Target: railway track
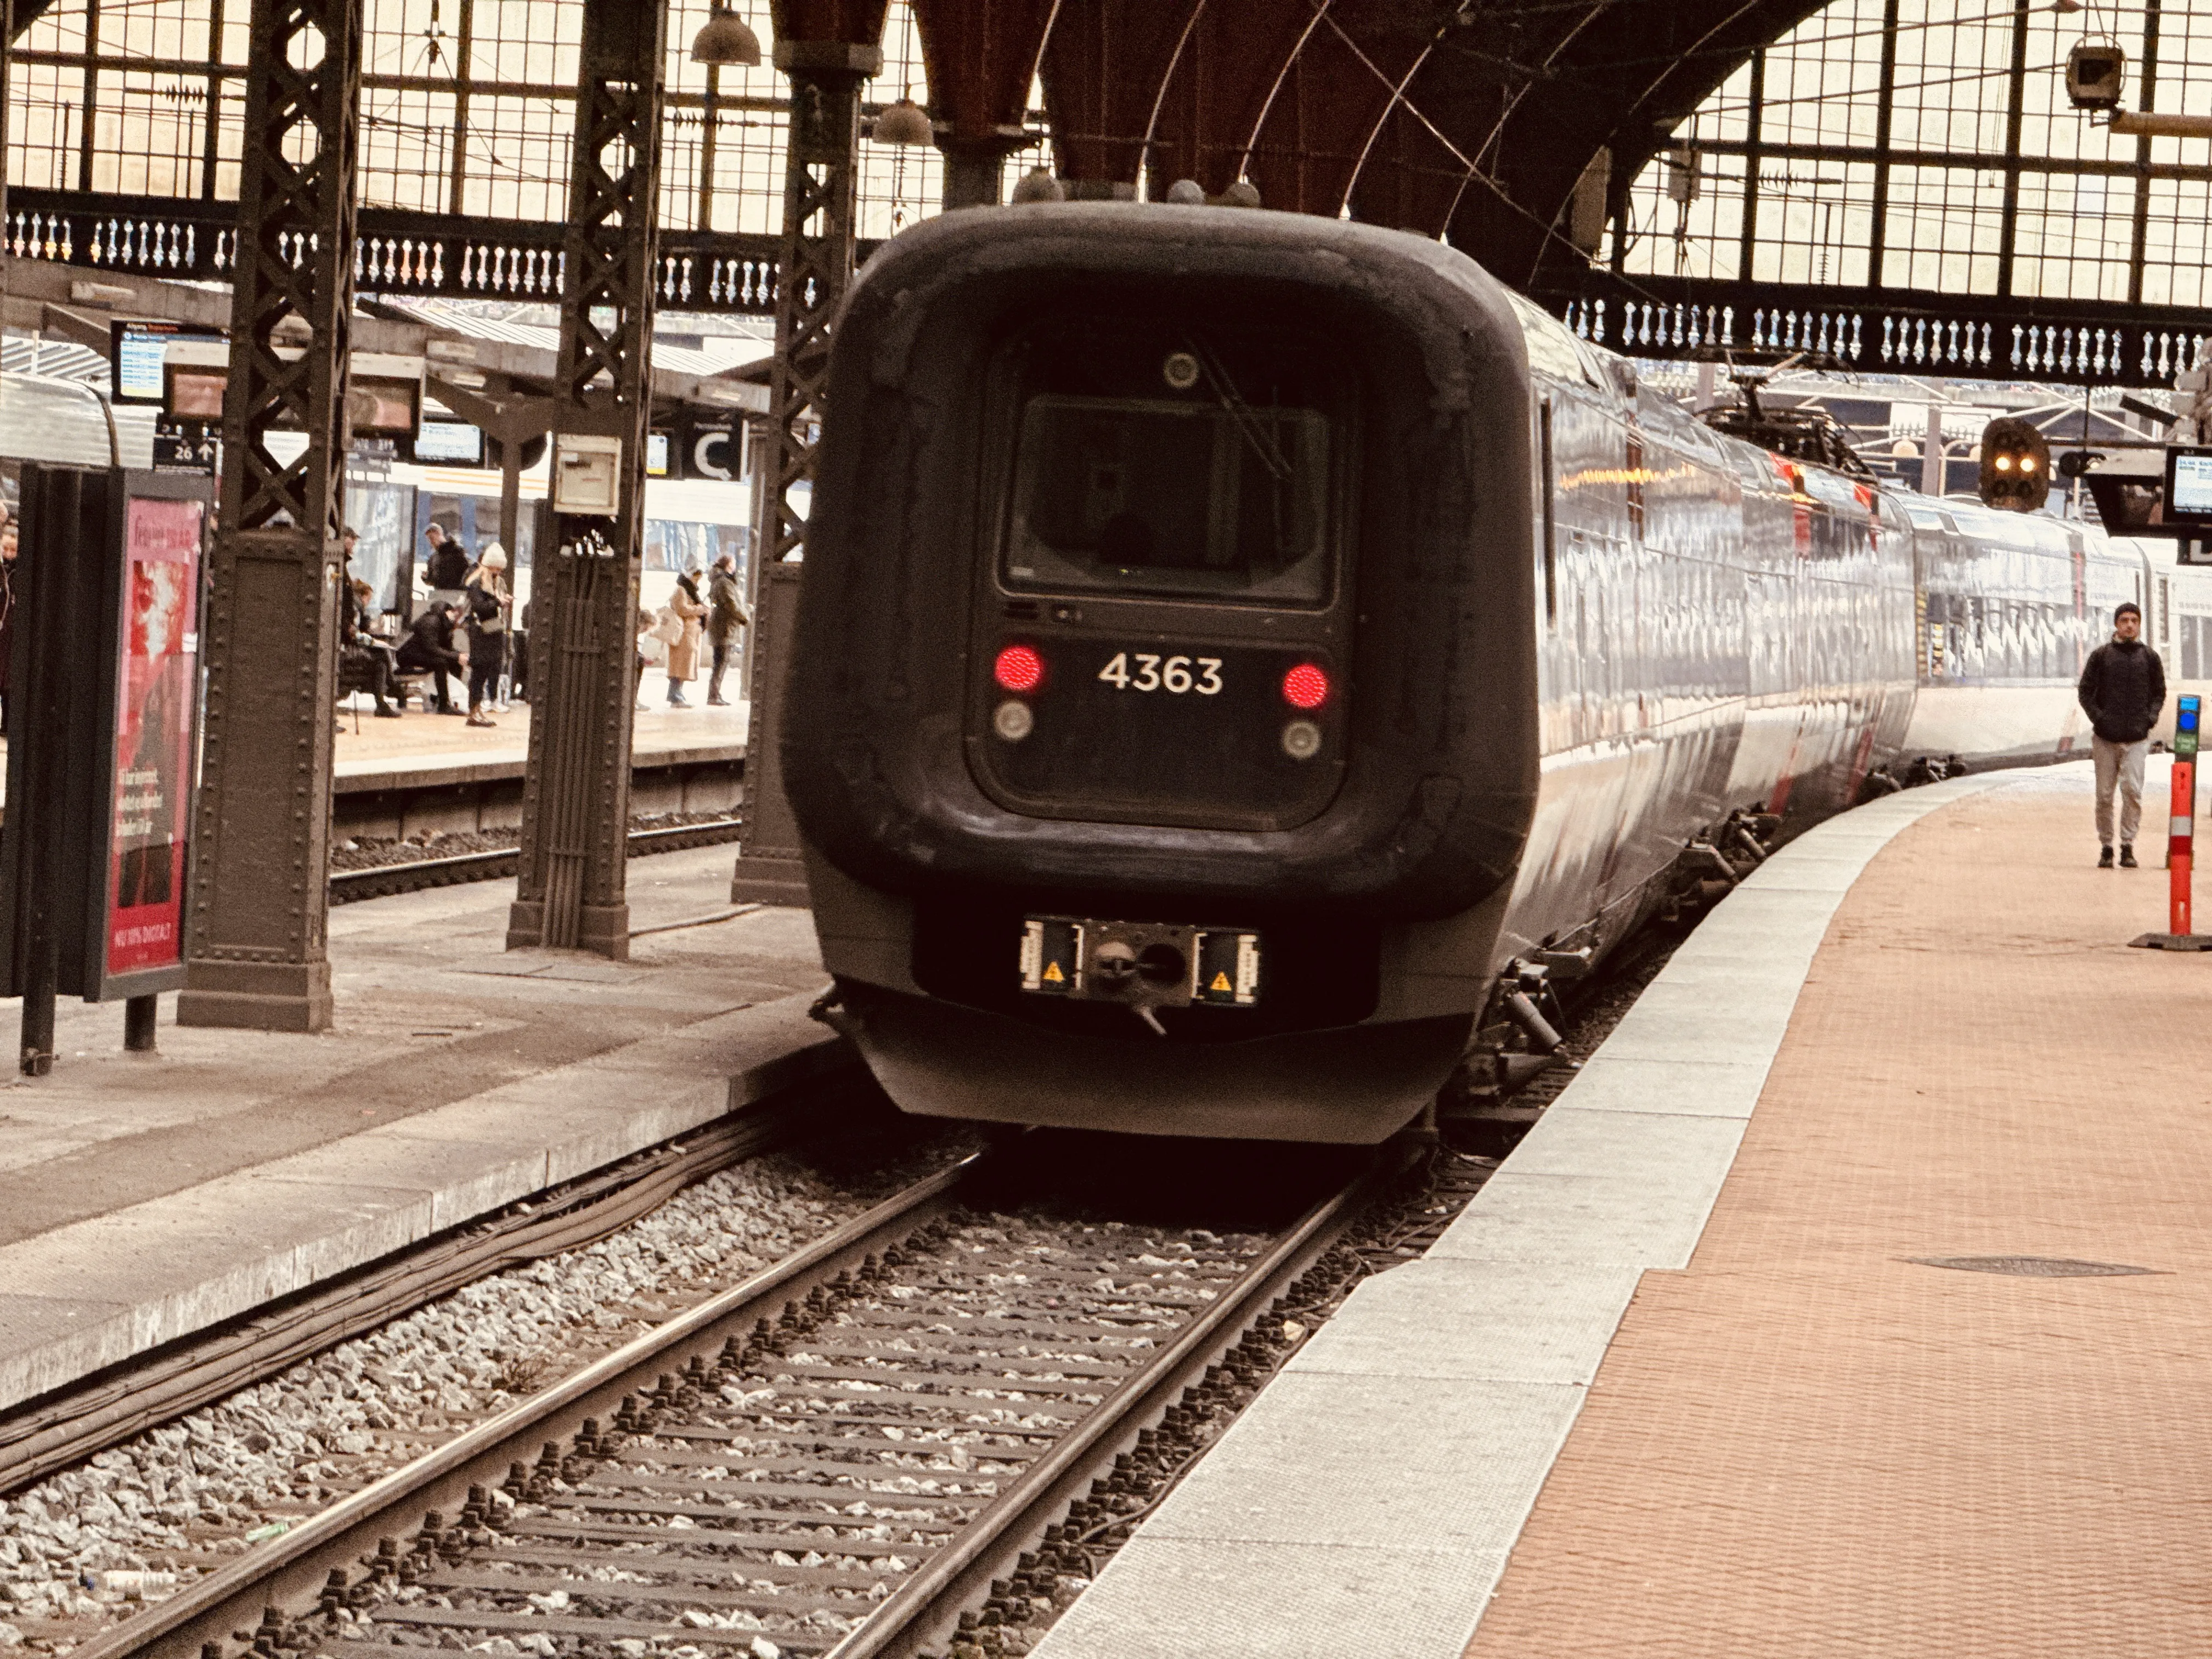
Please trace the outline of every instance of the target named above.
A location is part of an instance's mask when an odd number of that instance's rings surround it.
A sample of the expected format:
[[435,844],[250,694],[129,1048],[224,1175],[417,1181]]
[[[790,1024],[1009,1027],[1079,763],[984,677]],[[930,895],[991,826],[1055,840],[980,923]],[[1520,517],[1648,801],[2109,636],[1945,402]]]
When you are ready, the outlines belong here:
[[[1218,1235],[1181,1222],[1131,1223],[1131,1194],[1174,1186],[1176,1164],[1140,1141],[1093,1158],[1087,1138],[1036,1133],[923,1182],[809,1247],[447,1443],[73,1651],[77,1659],[304,1659],[356,1641],[603,1659],[643,1659],[686,1647],[707,1656],[983,1656],[1027,1650],[1289,1355],[1361,1279],[1421,1254],[1474,1195],[1495,1164],[1415,1133],[1331,1180],[1318,1148],[1237,1182],[1244,1194],[1307,1193],[1296,1216]],[[1574,1000],[1569,1048],[1583,1054],[1601,1041],[1668,951],[1660,944]],[[1168,1205],[1231,1226],[1212,1194]],[[1048,1175],[1085,1168],[1087,1199],[1054,1192]]]
[[1063,1202],[1022,1195],[1043,1158],[1005,1147],[926,1180],[791,1259],[679,1316],[76,1650],[79,1658],[289,1656],[361,1639],[463,1647],[501,1637],[532,1652],[643,1655],[655,1643],[685,1643],[710,1653],[908,1655],[972,1649],[975,1624],[1046,1613],[1104,1523],[1139,1504],[1144,1463],[1291,1346],[1276,1303],[1390,1188],[1411,1154],[1403,1145],[1328,1186],[1284,1226],[1239,1236],[1095,1219]]
[[[329,880],[329,902],[337,904],[453,884],[510,877],[516,873],[517,850],[509,848],[331,872]],[[696,824],[630,830],[629,836],[629,855],[633,858],[736,841],[741,832],[735,818]]]

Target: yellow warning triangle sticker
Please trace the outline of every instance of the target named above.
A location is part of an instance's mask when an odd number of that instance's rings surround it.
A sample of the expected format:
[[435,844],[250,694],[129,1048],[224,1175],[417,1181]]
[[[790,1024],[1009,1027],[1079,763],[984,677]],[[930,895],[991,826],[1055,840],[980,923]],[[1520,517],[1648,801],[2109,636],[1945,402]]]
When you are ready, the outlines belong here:
[[1048,964],[1042,977],[1047,981],[1058,982],[1064,981],[1065,976],[1058,964],[1057,963]]
[[1233,992],[1233,988],[1225,973],[1218,971],[1208,988],[1210,992]]

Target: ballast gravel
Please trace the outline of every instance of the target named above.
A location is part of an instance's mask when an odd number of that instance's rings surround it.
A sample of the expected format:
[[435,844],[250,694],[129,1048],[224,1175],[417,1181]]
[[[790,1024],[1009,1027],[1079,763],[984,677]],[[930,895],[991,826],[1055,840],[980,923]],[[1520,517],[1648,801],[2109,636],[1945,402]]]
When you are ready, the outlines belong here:
[[639,1222],[599,1243],[493,1276],[249,1389],[0,1501],[0,1650],[64,1653],[144,1600],[158,1600],[500,1409],[533,1389],[796,1249],[973,1146],[957,1133],[903,1121],[854,1144],[757,1158],[699,1182]]

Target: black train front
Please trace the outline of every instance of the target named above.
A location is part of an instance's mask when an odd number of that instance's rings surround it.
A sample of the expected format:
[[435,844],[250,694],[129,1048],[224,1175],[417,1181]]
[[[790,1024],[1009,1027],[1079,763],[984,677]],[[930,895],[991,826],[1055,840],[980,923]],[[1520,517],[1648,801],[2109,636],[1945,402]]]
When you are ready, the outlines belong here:
[[836,331],[781,749],[838,1017],[894,1101],[915,1113],[1153,1133],[1370,1142],[1416,1114],[1456,1066],[1513,963],[1534,951],[1595,960],[1668,891],[1684,842],[1737,806],[1771,808],[1798,825],[1838,809],[1901,750],[1915,695],[1913,532],[1902,510],[1863,482],[1713,433],[1440,243],[1343,222],[1239,210],[1076,203],[946,214],[889,242],[866,265]]

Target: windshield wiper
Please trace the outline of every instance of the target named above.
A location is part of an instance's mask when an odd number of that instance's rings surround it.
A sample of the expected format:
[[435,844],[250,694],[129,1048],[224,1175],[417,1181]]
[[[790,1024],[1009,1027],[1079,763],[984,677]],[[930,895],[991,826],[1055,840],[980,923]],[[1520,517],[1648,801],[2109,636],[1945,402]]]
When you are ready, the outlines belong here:
[[1194,340],[1186,340],[1188,348],[1200,367],[1222,407],[1230,413],[1247,442],[1278,484],[1291,483],[1294,470],[1278,446],[1267,423],[1262,422],[1243,398],[1229,376]]

